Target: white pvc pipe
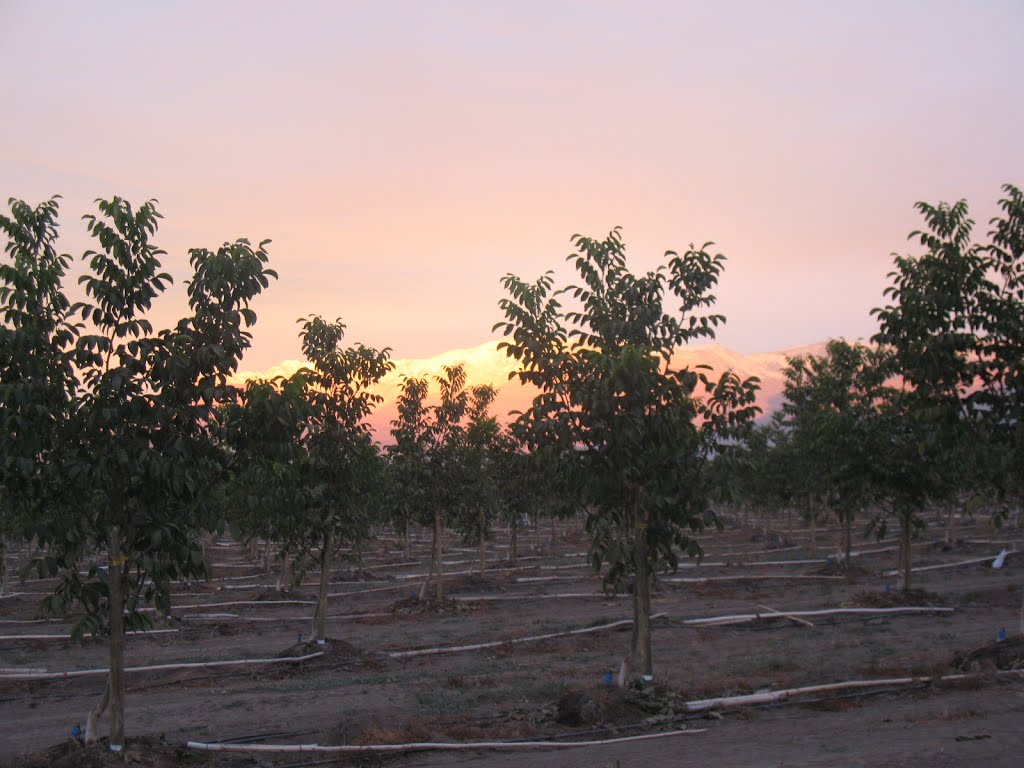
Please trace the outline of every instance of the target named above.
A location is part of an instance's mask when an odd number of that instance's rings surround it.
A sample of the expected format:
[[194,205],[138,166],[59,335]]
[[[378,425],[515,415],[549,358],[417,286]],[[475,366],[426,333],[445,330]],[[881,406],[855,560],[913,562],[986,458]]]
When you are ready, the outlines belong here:
[[[69,634],[16,634],[14,635],[0,635],[0,641],[17,640],[70,640],[72,636]],[[155,630],[133,631],[126,631],[124,635],[131,636],[161,634],[176,633],[180,631],[179,629],[157,629]]]
[[902,613],[952,613],[955,609],[947,607],[923,606],[918,607],[908,606],[904,607],[878,608],[845,608],[757,613],[729,615],[714,617],[685,619],[682,623],[696,626],[748,622],[764,618],[781,617],[804,617],[843,614],[867,614],[872,615]]
[[405,590],[416,591],[421,585],[421,583],[412,583],[407,582],[397,585],[339,592],[328,593],[327,597],[342,597],[346,596],[398,590]]
[[[403,658],[428,655],[434,655],[484,649],[513,644],[517,644],[576,635],[586,634],[632,624],[633,619],[626,619],[606,624],[580,629],[548,634],[459,646],[447,646],[407,651],[390,652],[386,655],[390,658]],[[649,616],[651,620],[666,616],[665,612]]]
[[[684,704],[687,711],[697,712],[732,706],[742,706],[776,702],[796,696],[839,690],[890,686],[963,680],[975,678],[988,673],[965,673],[935,677],[925,676],[849,681],[773,691],[766,691],[745,695],[690,701]],[[1024,670],[999,670],[996,674],[1007,675],[1024,675]]]
[[725,581],[764,580],[810,580],[825,581],[830,580],[845,581],[847,577],[839,576],[817,575],[788,575],[784,574],[772,575],[759,575],[749,574],[743,575],[704,577],[663,577],[658,580],[668,583],[701,583]]
[[[507,750],[588,747],[704,733],[707,729],[693,729],[647,734],[603,740],[570,742],[548,741],[520,742],[426,742],[368,745],[330,745],[310,744],[292,745],[258,744],[233,744],[187,741],[186,748],[209,751],[265,753],[310,752],[337,753],[378,753],[433,750],[446,751],[477,749]],[[688,712],[698,712],[733,706],[745,706],[782,701],[796,696],[840,690],[870,688],[971,679],[980,675],[970,673],[938,677],[909,677],[868,680],[856,680],[735,696],[689,701],[683,705]],[[997,673],[1004,675],[1024,675],[1024,670],[1004,670]]]
[[[322,651],[296,657],[228,660],[223,661],[180,663],[131,667],[126,667],[123,672],[146,672],[179,669],[207,668],[228,666],[263,665],[304,661],[324,655]],[[60,679],[78,677],[105,675],[109,674],[109,668],[77,670],[59,672],[4,674],[0,674],[0,680]]]
[[230,744],[187,741],[186,748],[209,751],[279,753],[294,752],[373,753],[437,750],[448,751],[474,749],[516,750],[571,748],[597,746],[703,733],[708,729],[689,729],[600,740],[589,741],[477,742],[422,742],[398,744],[363,745],[327,745],[313,744],[291,745],[255,744]]
[[[926,566],[912,567],[912,573],[927,571],[952,568],[968,565],[971,565],[995,561],[997,556],[991,556],[987,557],[949,563],[932,565]],[[899,570],[892,570],[882,573],[886,576],[892,576],[901,574]],[[1011,551],[1006,554],[1007,558],[1012,555],[1019,554],[1015,551]]]

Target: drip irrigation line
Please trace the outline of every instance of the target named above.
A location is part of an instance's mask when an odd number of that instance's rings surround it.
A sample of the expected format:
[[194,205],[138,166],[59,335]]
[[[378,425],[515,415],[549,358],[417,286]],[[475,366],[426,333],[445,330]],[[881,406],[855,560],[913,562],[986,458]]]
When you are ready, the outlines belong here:
[[[499,647],[510,647],[514,645],[586,634],[633,625],[632,618],[578,629],[532,636],[512,638],[498,641],[493,641],[464,645],[447,646],[387,652],[385,657],[392,658],[406,658],[420,656],[425,656],[481,650]],[[651,621],[665,617],[666,613],[657,613],[650,616]]]
[[538,741],[530,742],[489,741],[479,742],[415,742],[396,744],[358,745],[323,745],[315,744],[293,745],[220,745],[215,743],[188,741],[185,748],[205,751],[226,751],[271,753],[292,752],[318,752],[360,754],[393,753],[404,753],[416,751],[440,751],[483,750],[556,749],[603,746],[613,744],[704,733],[704,729],[685,729],[594,741],[578,742]]
[[[124,673],[143,672],[158,672],[183,669],[276,664],[297,663],[324,656],[324,651],[293,657],[282,657],[222,660],[203,662],[185,662],[129,667],[124,668]],[[0,675],[0,681],[66,679],[76,677],[109,675],[109,668],[82,670],[70,670],[59,672],[12,674]]]
[[327,765],[331,764],[338,765],[345,759],[337,756],[333,758],[330,758],[306,762],[296,763],[290,763],[282,765],[275,765],[274,768],[311,768],[315,766]]
[[305,735],[316,733],[316,731],[310,730],[305,731],[279,732],[263,733],[226,739],[222,739],[211,743],[226,744],[242,744],[258,742],[273,738],[285,739]]

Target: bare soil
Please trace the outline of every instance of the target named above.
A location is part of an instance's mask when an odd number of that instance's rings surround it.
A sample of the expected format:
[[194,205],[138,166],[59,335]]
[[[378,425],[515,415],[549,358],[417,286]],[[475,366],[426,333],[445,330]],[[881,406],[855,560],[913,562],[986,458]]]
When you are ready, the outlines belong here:
[[[915,573],[915,591],[907,596],[896,590],[895,551],[869,553],[887,545],[865,542],[849,573],[825,561],[824,544],[835,545],[839,532],[818,530],[819,553],[811,552],[807,530],[764,532],[741,527],[706,536],[704,564],[684,563],[673,578],[713,578],[704,582],[659,581],[653,602],[654,626],[655,682],[642,691],[622,691],[609,684],[629,646],[629,626],[515,644],[510,640],[586,628],[631,618],[630,596],[608,597],[581,555],[585,548],[575,524],[559,524],[553,537],[545,523],[538,534],[522,535],[517,567],[508,563],[507,536],[495,535],[485,575],[474,574],[476,553],[450,542],[445,601],[418,600],[429,541],[416,541],[417,562],[405,562],[399,543],[383,539],[358,562],[339,563],[332,590],[328,644],[310,643],[316,573],[291,593],[274,592],[275,574],[265,574],[230,540],[209,545],[215,580],[179,588],[171,616],[153,627],[178,631],[127,638],[127,666],[252,658],[294,658],[322,650],[325,655],[305,662],[128,673],[127,751],[119,755],[80,745],[70,735],[103,692],[104,676],[24,681],[0,680],[0,766],[258,766],[357,765],[590,766],[677,765],[698,754],[702,765],[955,766],[1024,765],[1024,674],[998,672],[1024,668],[1024,641],[1018,637],[1024,555],[1012,555],[998,571],[983,563]],[[49,583],[14,585],[24,595],[0,599],[0,635],[0,671],[101,669],[107,663],[104,641],[29,640],[25,635],[67,633],[69,621],[30,623]],[[438,741],[601,740],[685,729],[684,735],[573,748],[523,751],[410,752],[383,756],[311,754],[246,755],[185,750],[185,741],[351,745]],[[771,705],[692,713],[686,701],[851,680],[907,677],[927,678],[914,685],[823,693]],[[1023,537],[1019,530],[994,533],[986,523],[964,522],[952,547],[923,539],[914,550],[916,567],[993,556]],[[954,608],[952,613],[807,616],[811,626],[771,613],[844,607],[898,607],[908,605]],[[762,619],[741,624],[693,626],[685,619],[754,613]],[[498,642],[484,649],[397,657],[394,652]],[[937,677],[967,672],[972,678],[939,683]]]

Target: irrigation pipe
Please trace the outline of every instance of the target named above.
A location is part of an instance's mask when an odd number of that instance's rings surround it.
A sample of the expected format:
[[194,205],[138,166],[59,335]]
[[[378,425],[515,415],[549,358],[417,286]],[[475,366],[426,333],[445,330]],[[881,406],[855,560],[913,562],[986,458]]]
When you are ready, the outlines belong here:
[[52,623],[59,623],[67,621],[61,618],[43,618],[41,619],[0,619],[0,624],[29,624]]
[[[526,566],[518,566],[499,568],[489,568],[485,570],[485,574],[490,574],[499,572],[520,571],[534,569],[538,566],[531,565]],[[444,572],[444,577],[471,575],[479,575],[479,569],[470,569],[466,570]],[[431,574],[423,573],[418,573],[414,574],[400,574],[393,576],[397,580],[407,580],[428,578]]]
[[601,740],[567,742],[553,741],[512,742],[502,741],[478,742],[421,742],[397,744],[357,745],[324,745],[316,744],[282,745],[267,744],[259,745],[241,745],[216,742],[202,742],[188,741],[186,747],[190,749],[210,751],[253,752],[272,753],[303,752],[357,753],[378,753],[424,751],[447,751],[485,749],[496,750],[526,750],[588,747],[703,733],[707,729],[685,729],[658,733]]
[[562,599],[579,598],[602,599],[626,598],[631,596],[621,593],[609,595],[604,593],[556,593],[554,594],[514,595],[468,595],[452,596],[453,600],[461,602],[520,601]]
[[[210,614],[189,614],[179,617],[182,619],[203,621],[210,620],[225,620],[229,619],[240,622],[259,623],[272,623],[305,622],[309,621],[309,616],[257,617],[241,616],[237,614],[227,614],[214,613]],[[345,614],[335,615],[329,615],[324,618],[329,621],[337,621],[352,620],[368,618],[392,617],[396,614],[388,612],[378,613]]]
[[811,622],[801,618],[792,613],[784,613],[776,609],[766,605],[758,604],[757,607],[770,612],[771,614],[781,616],[793,622],[809,627],[814,627],[815,625]]
[[[14,635],[0,635],[0,641],[25,640],[69,640],[73,637],[69,634],[16,634]],[[145,631],[127,631],[124,635],[131,636],[177,633],[180,629],[156,629]]]
[[[301,662],[324,655],[323,651],[313,653],[295,657],[275,658],[243,659],[206,662],[195,662],[129,667],[124,668],[124,673],[162,671],[169,670],[207,668],[249,665],[265,665],[283,663],[294,663]],[[9,680],[39,680],[106,675],[110,673],[108,668],[100,669],[74,670],[59,672],[0,674],[0,681]]]
[[710,577],[661,577],[659,581],[670,583],[700,583],[734,581],[755,580],[805,580],[828,581],[845,581],[847,577],[841,576],[819,575],[789,575],[785,574],[771,575],[749,575],[741,575]]
[[[911,572],[919,572],[944,569],[954,568],[962,566],[991,562],[997,559],[998,555],[950,563],[940,564],[911,568]],[[901,570],[891,570],[883,572],[883,576],[892,576],[900,574]],[[1016,551],[1007,551],[1006,557],[1013,555],[1020,554]]]
[[390,586],[338,592],[328,593],[327,598],[343,597],[353,595],[366,594],[380,592],[400,590],[417,590],[423,583],[412,583],[406,582],[404,583]]
[[[934,677],[921,676],[872,680],[856,680],[772,691],[764,691],[752,694],[690,701],[683,704],[687,712],[698,712],[721,708],[757,705],[783,701],[796,696],[832,691],[887,686],[900,686],[923,683],[950,682],[976,678],[988,673],[966,673]],[[1024,670],[1000,670],[996,674],[1024,676]]]
[[[218,602],[177,605],[171,604],[171,610],[197,609],[217,607],[240,606],[294,605],[302,605],[311,606],[316,604],[316,601],[291,600],[266,600],[262,601],[256,600],[254,601],[224,601]],[[139,609],[142,610],[156,610],[154,609]]]
[[780,617],[790,618],[820,616],[842,614],[865,614],[874,615],[904,613],[952,613],[955,609],[947,607],[927,606],[907,606],[905,607],[879,608],[842,608],[743,614],[729,615],[714,617],[686,619],[681,623],[693,626],[714,626],[718,624],[727,624],[747,622],[765,618]]
[[[633,624],[633,619],[626,619],[607,624],[574,630],[505,640],[458,646],[446,646],[416,650],[390,652],[386,654],[389,658],[405,658],[419,656],[434,655],[486,649],[508,645],[525,643],[557,638],[591,633]],[[666,617],[666,613],[658,613],[650,616],[651,620]]]
[[[185,747],[196,750],[265,753],[311,752],[334,753],[378,753],[424,751],[450,751],[480,749],[503,750],[526,750],[589,747],[703,733],[708,729],[686,729],[681,730],[589,741],[452,742],[448,743],[431,742],[367,745],[327,745],[313,744],[291,745],[243,745],[220,742],[202,742],[188,741]],[[683,704],[687,712],[695,713],[724,708],[776,704],[803,695],[843,690],[901,686],[949,682],[977,678],[980,674],[967,673],[936,677],[910,677],[873,680],[856,680],[735,696],[690,701]],[[996,674],[1024,676],[1024,670],[1003,670]]]

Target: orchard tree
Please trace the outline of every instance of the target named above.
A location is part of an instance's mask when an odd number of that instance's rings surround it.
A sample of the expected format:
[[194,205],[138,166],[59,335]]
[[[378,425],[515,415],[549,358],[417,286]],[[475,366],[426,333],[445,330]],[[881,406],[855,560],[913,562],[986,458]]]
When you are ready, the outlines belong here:
[[78,328],[72,321],[69,302],[63,291],[63,279],[72,258],[56,251],[58,198],[53,198],[34,208],[19,200],[10,199],[10,216],[0,214],[0,230],[6,239],[3,261],[0,265],[0,411],[0,595],[4,593],[7,568],[3,558],[7,537],[22,538],[32,518],[43,510],[42,500],[52,492],[56,479],[54,456],[60,442],[58,437],[70,413],[70,405],[77,385],[72,354]]
[[988,332],[979,339],[979,355],[986,363],[982,376],[983,385],[977,397],[988,418],[989,428],[996,449],[994,453],[995,486],[999,493],[1013,499],[1019,507],[1024,497],[1024,193],[1014,185],[1007,184],[1002,188],[1006,196],[998,202],[1002,213],[991,220],[990,244],[985,250],[990,261],[995,291],[985,298],[986,313],[989,319]]
[[878,410],[889,399],[885,383],[890,371],[885,352],[842,340],[830,340],[823,355],[809,355],[790,358],[784,372],[785,381],[782,423],[789,432],[792,459],[802,467],[808,493],[837,515],[843,527],[843,565],[849,569],[854,518],[864,512],[874,499],[879,471],[876,463],[885,450],[879,430]]
[[[650,612],[651,572],[662,564],[675,569],[679,550],[696,557],[702,550],[693,536],[710,521],[704,463],[759,410],[753,405],[757,380],[740,381],[729,372],[714,382],[705,371],[674,368],[671,355],[680,345],[702,338],[713,338],[715,327],[725,320],[720,314],[699,314],[714,303],[713,289],[722,269],[725,257],[692,247],[682,255],[666,252],[668,263],[642,276],[629,271],[619,229],[601,241],[576,235],[571,239],[578,251],[568,257],[580,282],[557,290],[550,271],[532,285],[511,274],[501,280],[510,296],[499,303],[506,319],[494,327],[510,339],[500,345],[521,367],[513,376],[541,391],[519,421],[533,447],[559,451],[567,460],[571,488],[578,504],[586,510],[591,563],[597,570],[607,563],[606,588],[622,589],[631,575],[635,580],[631,647],[619,680],[625,684],[652,679]],[[563,296],[574,304],[563,310]]]
[[367,420],[382,397],[371,390],[393,367],[388,349],[379,350],[359,344],[344,348],[345,326],[340,319],[330,323],[315,315],[301,320],[302,352],[314,368],[304,374],[310,385],[306,391],[309,418],[303,436],[308,465],[305,509],[299,511],[301,522],[297,529],[300,551],[314,556],[320,568],[320,581],[314,628],[315,640],[322,645],[326,639],[326,619],[332,558],[341,545],[358,547],[370,536],[374,501],[381,488],[382,461]]
[[469,492],[464,461],[465,419],[471,404],[471,391],[466,389],[466,373],[461,365],[443,367],[443,374],[434,377],[439,389],[439,402],[432,406],[426,405],[430,386],[425,378],[410,377],[403,380],[398,403],[398,418],[392,422],[392,433],[395,443],[389,449],[394,481],[399,493],[407,493],[409,499],[415,500],[420,521],[432,527],[432,551],[430,573],[420,594],[426,596],[429,585],[433,584],[436,601],[444,600],[443,563],[443,542],[447,511],[465,509]]
[[[81,279],[87,300],[69,309],[86,323],[75,341],[74,362],[82,380],[63,398],[39,402],[59,425],[51,454],[34,456],[52,475],[34,501],[37,514],[31,529],[47,553],[37,562],[40,576],[62,576],[61,584],[43,606],[61,613],[77,603],[85,610],[73,632],[109,636],[110,673],[105,695],[87,719],[86,740],[96,739],[97,720],[111,704],[110,749],[118,752],[124,744],[124,630],[145,628],[151,620],[139,609],[149,602],[166,614],[171,580],[207,574],[198,534],[211,521],[206,492],[220,473],[222,457],[210,435],[220,425],[220,406],[234,399],[234,389],[226,383],[252,339],[248,329],[257,319],[249,304],[276,275],[266,267],[265,242],[254,248],[245,239],[226,244],[214,251],[200,248],[189,251],[193,277],[187,284],[190,313],[172,328],[156,332],[147,317],[154,299],[171,284],[171,277],[159,269],[163,252],[151,242],[160,217],[152,200],[137,209],[118,197],[97,201],[98,214],[83,217],[98,248],[85,254],[88,271]],[[62,301],[56,299],[40,308],[50,349],[63,349],[70,343]],[[94,563],[94,555],[106,552],[106,566]]]
[[564,460],[561,453],[544,451],[539,445],[535,450],[529,450],[529,441],[516,422],[506,426],[499,434],[495,443],[493,487],[498,513],[509,526],[511,536],[509,559],[514,563],[518,560],[519,530],[523,522],[531,519],[535,522],[544,517],[565,517],[579,510],[571,496],[568,484],[564,482],[564,473],[560,471]]
[[226,406],[224,438],[230,459],[228,472],[218,489],[224,516],[239,540],[248,543],[263,539],[265,560],[268,556],[272,541],[282,564],[277,589],[286,589],[289,582],[289,559],[296,521],[304,507],[304,495],[307,489],[305,469],[308,457],[303,442],[308,416],[307,381],[301,372],[289,377],[277,377],[271,380],[249,379],[235,402]]
[[491,385],[477,385],[470,388],[465,428],[460,437],[460,467],[463,478],[459,486],[465,491],[457,519],[457,526],[468,543],[476,543],[478,548],[478,564],[482,575],[486,569],[486,543],[499,506],[497,476],[499,471],[498,456],[501,426],[489,410],[497,393]]
[[385,493],[390,517],[396,529],[401,531],[406,559],[411,557],[410,525],[419,519],[428,506],[429,488],[429,473],[426,457],[426,443],[430,414],[426,401],[428,387],[426,379],[411,377],[403,379],[397,405],[398,416],[392,423],[391,434],[395,442],[387,448],[387,461]]
[[762,510],[766,536],[768,532],[768,516],[770,512],[786,508],[788,513],[796,502],[795,475],[791,470],[789,447],[789,433],[782,427],[776,417],[766,424],[753,424],[740,441],[733,445],[731,450],[715,457],[710,465],[711,491],[716,502],[733,508],[758,509]]
[[909,543],[914,516],[929,501],[950,502],[967,490],[993,488],[1002,495],[1020,488],[1021,391],[1024,345],[1024,252],[1021,224],[1024,201],[1018,188],[1006,185],[1007,197],[999,203],[1004,215],[993,219],[990,245],[973,242],[973,227],[966,202],[915,205],[925,220],[926,228],[909,235],[925,249],[920,256],[897,256],[885,295],[892,303],[872,311],[880,323],[874,341],[891,352],[894,373],[901,377],[904,385],[894,403],[894,446],[898,458],[892,462],[889,489],[900,524],[904,588],[910,586]]

